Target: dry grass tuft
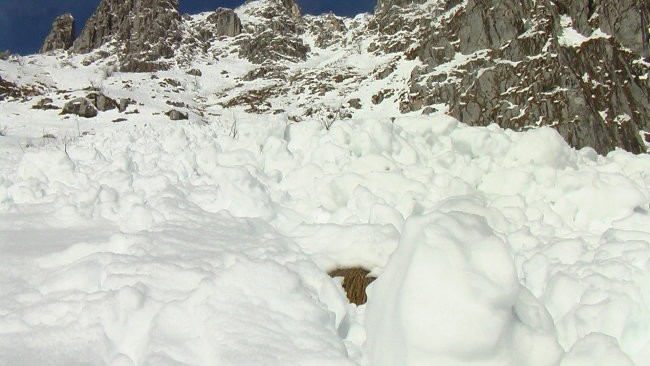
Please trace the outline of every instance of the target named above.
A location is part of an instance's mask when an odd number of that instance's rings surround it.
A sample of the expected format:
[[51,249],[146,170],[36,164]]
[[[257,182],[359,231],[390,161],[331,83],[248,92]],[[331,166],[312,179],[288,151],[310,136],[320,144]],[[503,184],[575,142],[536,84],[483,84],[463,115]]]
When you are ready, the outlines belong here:
[[331,272],[329,274],[332,278],[339,277],[343,277],[343,282],[342,284],[345,291],[350,302],[358,305],[365,304],[367,300],[366,287],[376,279],[375,277],[368,276],[370,272],[362,268],[348,268],[346,269],[338,269]]

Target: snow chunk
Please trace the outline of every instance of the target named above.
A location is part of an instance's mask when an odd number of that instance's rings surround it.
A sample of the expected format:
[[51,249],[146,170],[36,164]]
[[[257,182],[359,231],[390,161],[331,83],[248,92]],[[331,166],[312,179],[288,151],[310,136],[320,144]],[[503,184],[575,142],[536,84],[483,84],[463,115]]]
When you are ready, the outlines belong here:
[[506,162],[510,162],[510,165],[526,165],[531,164],[538,167],[549,167],[557,169],[563,169],[569,166],[573,165],[574,156],[571,154],[572,150],[557,131],[549,127],[541,127],[536,129],[530,130],[518,136],[519,137],[509,150],[506,156]]
[[[505,244],[497,238],[484,220],[478,216],[456,212],[450,212],[410,218],[407,222],[398,248],[379,278],[371,288],[367,307],[366,326],[368,332],[367,349],[370,363],[374,365],[429,365],[433,363],[448,365],[502,365],[531,364],[530,360],[518,364],[515,360],[526,356],[512,354],[512,333],[530,334],[519,324],[512,307],[517,303],[519,289],[514,264]],[[523,302],[518,312],[530,315],[536,311],[524,311]],[[548,316],[540,321],[548,325]],[[553,344],[552,337],[547,339]]]

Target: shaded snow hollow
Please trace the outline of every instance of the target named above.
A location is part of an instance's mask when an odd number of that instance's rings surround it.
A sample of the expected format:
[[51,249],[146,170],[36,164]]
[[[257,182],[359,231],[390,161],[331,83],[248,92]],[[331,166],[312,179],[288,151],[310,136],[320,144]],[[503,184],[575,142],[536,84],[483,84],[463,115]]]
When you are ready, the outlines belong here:
[[[67,143],[42,144],[20,151],[16,145],[17,119],[5,119],[0,191],[0,363],[10,365],[620,365],[642,365],[650,356],[650,156],[616,151],[603,158],[589,149],[571,150],[554,130],[543,128],[519,134],[495,127],[468,127],[445,115],[337,121],[327,131],[319,121],[289,123],[286,116],[262,117],[239,114],[237,139],[227,135],[232,119],[204,126],[189,123],[105,124],[94,133]],[[339,284],[325,275],[329,269],[362,264],[380,277],[370,287],[368,305],[350,306]]]

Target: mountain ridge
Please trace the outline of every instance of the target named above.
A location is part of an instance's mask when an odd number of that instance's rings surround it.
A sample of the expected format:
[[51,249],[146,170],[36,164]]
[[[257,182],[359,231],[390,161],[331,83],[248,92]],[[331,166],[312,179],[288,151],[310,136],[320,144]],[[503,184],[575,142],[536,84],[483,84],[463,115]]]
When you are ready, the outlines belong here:
[[[634,0],[613,3],[601,1],[498,1],[454,0],[440,1],[379,0],[373,14],[350,19],[333,15],[301,16],[298,3],[292,0],[250,0],[238,8],[217,10],[209,16],[179,16],[177,1],[131,1],[102,0],[80,35],[65,52],[85,55],[84,65],[106,62],[116,65],[123,72],[153,72],[175,68],[187,68],[198,60],[209,63],[232,57],[246,60],[259,66],[240,81],[241,87],[231,89],[227,99],[219,102],[228,108],[239,107],[258,113],[277,113],[289,104],[301,111],[294,120],[317,113],[327,118],[354,115],[357,96],[350,91],[365,89],[371,95],[360,103],[372,107],[386,103],[391,104],[401,113],[428,113],[442,108],[459,120],[470,125],[488,125],[492,123],[519,131],[544,125],[553,126],[574,148],[591,147],[603,154],[618,146],[635,153],[645,152],[650,135],[650,96],[647,23],[650,5]],[[319,68],[311,66],[321,54],[367,54],[381,61],[370,74],[352,65]],[[259,89],[252,84],[257,81],[274,85]],[[337,105],[325,106],[332,99],[338,100]],[[289,101],[273,102],[284,95]]]

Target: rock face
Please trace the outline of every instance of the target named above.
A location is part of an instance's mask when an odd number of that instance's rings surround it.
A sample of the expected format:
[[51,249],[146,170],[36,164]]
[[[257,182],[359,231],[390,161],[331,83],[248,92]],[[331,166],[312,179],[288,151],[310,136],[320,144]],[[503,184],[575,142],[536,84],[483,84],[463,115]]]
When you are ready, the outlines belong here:
[[314,41],[316,46],[320,48],[326,48],[338,44],[344,43],[345,41],[348,29],[345,24],[344,19],[333,14],[331,13],[316,17],[310,18],[307,26],[310,33],[316,36]]
[[[478,0],[456,1],[449,0],[420,5],[418,1],[380,1],[374,27],[381,35],[373,49],[385,52],[404,52],[407,57],[418,58],[425,64],[413,70],[408,92],[403,95],[400,107],[403,112],[416,111],[426,106],[441,103],[447,104],[452,115],[471,125],[486,125],[493,123],[516,130],[545,125],[552,125],[575,147],[591,146],[603,154],[618,146],[635,153],[646,150],[639,131],[650,126],[649,86],[647,76],[647,64],[635,62],[647,55],[648,39],[648,3],[635,1],[518,1]],[[412,30],[408,38],[395,41],[395,34],[398,29]]]
[[72,46],[75,35],[75,21],[72,15],[68,13],[60,16],[56,18],[52,25],[51,33],[48,35],[39,51],[41,53],[57,50],[67,50]]
[[236,13],[232,9],[218,8],[215,12],[209,15],[207,19],[214,27],[214,31],[209,36],[209,38],[226,36],[231,37],[239,35],[242,31],[242,25],[240,20]]
[[167,68],[168,64],[162,59],[168,59],[174,56],[174,51],[181,39],[180,32],[181,19],[178,10],[178,0],[102,0],[95,12],[87,22],[79,37],[74,41],[73,50],[78,53],[87,53],[109,43],[113,43],[117,47],[122,71],[141,72],[148,72]]
[[293,62],[306,59],[310,48],[304,44],[300,36],[304,31],[304,22],[300,15],[300,10],[295,0],[248,0],[244,10],[249,17],[258,21],[244,25],[245,35],[238,42],[240,56],[254,63],[262,63],[266,61],[277,61],[282,60]]
[[[590,146],[603,154],[619,146],[634,153],[647,150],[642,134],[650,135],[650,35],[650,2],[634,0],[378,0],[374,14],[347,19],[330,14],[302,17],[296,0],[250,0],[235,10],[219,8],[212,13],[181,17],[178,13],[178,0],[102,0],[71,49],[78,53],[89,53],[87,64],[109,57],[116,58],[121,70],[146,72],[176,67],[187,70],[197,78],[208,76],[192,69],[196,63],[212,63],[239,57],[259,65],[238,79],[215,103],[226,108],[241,106],[254,113],[281,113],[287,110],[286,103],[294,103],[295,119],[350,115],[352,109],[372,108],[388,103],[398,107],[401,112],[430,114],[442,109],[469,125],[495,124],[518,131],[545,125],[554,127],[575,148]],[[368,51],[376,56],[371,67],[358,64]],[[288,64],[305,62],[298,68]],[[372,91],[362,95],[359,90]]]

